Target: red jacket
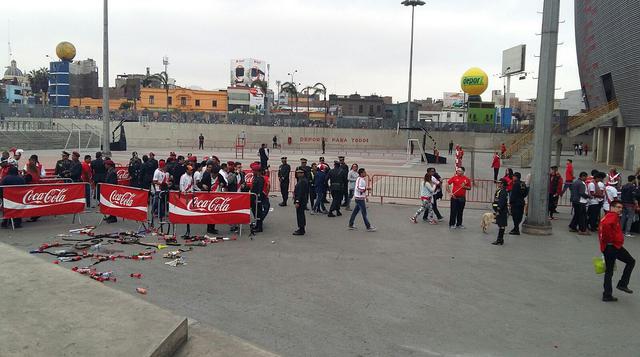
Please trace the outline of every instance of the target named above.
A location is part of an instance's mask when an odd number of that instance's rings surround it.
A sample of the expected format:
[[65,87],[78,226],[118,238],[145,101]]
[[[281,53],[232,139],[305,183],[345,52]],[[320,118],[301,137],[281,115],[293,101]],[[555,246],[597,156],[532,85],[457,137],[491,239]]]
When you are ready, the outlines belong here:
[[553,184],[554,182],[554,177],[556,177],[557,176],[552,175],[549,176],[549,193],[552,194],[562,195],[563,184],[563,180],[559,173],[557,177],[557,184],[554,188]]
[[575,179],[574,175],[573,166],[570,162],[566,166],[565,174],[565,178],[567,182],[571,182]]
[[498,155],[494,155],[493,160],[491,167],[494,168],[500,168],[500,157]]
[[601,220],[599,226],[599,235],[600,249],[603,253],[608,244],[612,244],[617,250],[623,247],[624,241],[624,237],[621,226],[620,221],[619,214],[612,212],[608,212]]

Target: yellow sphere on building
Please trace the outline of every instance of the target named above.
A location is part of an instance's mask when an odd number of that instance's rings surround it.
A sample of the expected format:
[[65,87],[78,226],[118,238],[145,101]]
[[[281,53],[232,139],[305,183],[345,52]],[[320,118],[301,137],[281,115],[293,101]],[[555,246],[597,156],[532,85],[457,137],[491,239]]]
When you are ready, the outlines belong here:
[[463,74],[461,81],[461,89],[469,95],[473,96],[480,95],[488,88],[489,80],[487,74],[481,69],[476,67],[472,67]]
[[76,54],[76,49],[75,47],[72,43],[65,41],[59,43],[56,47],[56,55],[63,61],[72,61]]

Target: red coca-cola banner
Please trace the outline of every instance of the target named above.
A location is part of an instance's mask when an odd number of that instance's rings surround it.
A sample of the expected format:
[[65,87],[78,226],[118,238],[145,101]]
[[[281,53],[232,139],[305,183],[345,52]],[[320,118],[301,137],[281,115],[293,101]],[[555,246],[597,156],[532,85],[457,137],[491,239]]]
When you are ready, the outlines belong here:
[[107,184],[100,184],[100,213],[107,215],[111,215],[137,221],[146,221],[148,216],[148,198],[149,192],[146,190],[117,185]]
[[130,184],[130,177],[128,171],[128,167],[122,166],[116,166],[115,168],[118,180],[118,185],[129,186]]
[[249,224],[251,220],[251,201],[249,193],[220,193],[198,192],[190,193],[170,192],[169,197],[169,222],[179,224]]
[[69,183],[67,184],[47,184],[8,186],[3,187],[3,218],[10,218],[37,217],[43,216],[83,213],[86,203],[84,183]]

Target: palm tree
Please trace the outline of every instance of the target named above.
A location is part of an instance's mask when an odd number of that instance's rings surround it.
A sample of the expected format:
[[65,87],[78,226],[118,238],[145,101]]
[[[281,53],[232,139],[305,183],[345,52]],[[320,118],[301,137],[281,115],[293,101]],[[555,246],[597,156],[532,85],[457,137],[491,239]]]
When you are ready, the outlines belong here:
[[280,91],[283,92],[287,93],[289,95],[294,96],[295,100],[295,113],[297,113],[298,103],[298,95],[299,93],[297,87],[294,83],[290,82],[286,82],[281,85],[281,87]]
[[267,96],[268,84],[266,81],[257,79],[259,80],[257,80],[253,81],[251,85],[252,88],[257,88],[261,90],[264,96],[263,99],[264,101],[263,106],[264,104],[265,115],[267,114],[268,110],[268,103]]
[[327,91],[326,86],[322,83],[318,82],[313,86],[314,90],[314,96],[318,94],[322,94],[323,95],[324,107],[324,117],[325,127],[327,124],[327,116],[328,112],[327,103],[327,95],[326,97]]
[[[300,91],[301,95],[302,93],[306,93],[307,101],[307,119],[311,118],[310,117],[310,100],[312,95],[310,93],[311,90],[316,88],[310,87],[312,86],[308,86],[304,88]],[[315,90],[314,93],[313,95],[315,95]]]
[[[33,93],[37,93],[42,95],[44,93],[45,98],[48,91],[49,83],[49,70],[44,67],[37,70],[31,70],[27,76],[31,89]],[[43,102],[44,105],[44,99]]]
[[150,81],[147,81],[149,84],[152,80],[156,80],[160,82],[162,87],[165,89],[166,95],[166,111],[168,116],[169,110],[169,79],[168,74],[166,71],[162,71],[162,72],[155,74],[151,76]]

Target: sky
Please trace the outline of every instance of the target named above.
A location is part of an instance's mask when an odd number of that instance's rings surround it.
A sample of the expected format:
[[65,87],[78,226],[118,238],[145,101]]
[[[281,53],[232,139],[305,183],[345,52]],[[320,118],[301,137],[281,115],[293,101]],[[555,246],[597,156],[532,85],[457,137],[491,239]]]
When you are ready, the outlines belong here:
[[[169,56],[169,74],[183,87],[197,86],[206,89],[225,89],[230,82],[230,60],[234,58],[259,58],[270,64],[269,82],[274,89],[276,80],[289,81],[287,73],[297,70],[294,81],[306,86],[321,82],[325,84],[329,93],[392,96],[394,102],[407,100],[411,15],[411,8],[402,6],[397,0],[109,0],[110,85],[117,74],[144,73],[147,66],[153,73],[162,71],[162,56]],[[522,100],[536,97],[540,38],[543,0],[427,0],[427,5],[416,8],[413,73],[413,99],[442,98],[442,93],[460,91],[460,77],[469,67],[480,67],[489,74],[490,86],[483,99],[490,100],[490,89],[503,89],[503,79],[499,78],[503,50],[521,44],[527,44],[526,71],[531,72],[526,80],[513,79],[511,90]],[[19,68],[26,71],[49,65],[46,55],[55,56],[55,45],[62,40],[72,42],[77,50],[76,59],[94,58],[97,62],[102,76],[102,0],[29,0],[6,2],[2,0],[0,41],[6,45],[2,62],[9,62],[8,41]],[[573,0],[561,1],[561,21],[559,39],[556,97],[562,97],[564,92],[580,88],[575,47]]]

